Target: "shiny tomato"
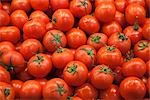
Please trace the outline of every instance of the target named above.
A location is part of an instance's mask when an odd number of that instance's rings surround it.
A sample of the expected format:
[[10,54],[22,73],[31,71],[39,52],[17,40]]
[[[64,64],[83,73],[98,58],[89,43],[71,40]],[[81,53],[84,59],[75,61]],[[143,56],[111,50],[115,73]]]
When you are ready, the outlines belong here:
[[2,67],[4,66],[0,66],[0,82],[4,82],[9,83],[11,79],[10,74],[5,68]]
[[126,26],[125,16],[124,13],[122,13],[118,11],[116,11],[114,20],[120,24],[123,28]]
[[149,76],[150,76],[150,59],[146,64],[146,75]]
[[95,7],[96,7],[102,3],[106,2],[109,3],[107,2],[111,3],[114,3],[114,0],[95,0]]
[[149,35],[150,31],[150,23],[146,23],[146,25],[145,23],[142,29],[142,34],[145,39],[150,40],[150,33]]
[[65,82],[69,85],[74,86],[79,86],[83,84],[84,84],[87,79],[88,75],[88,70],[84,63],[83,63],[79,61],[72,61],[68,63],[64,69],[63,73]]
[[127,0],[115,0],[115,5],[116,9],[122,13],[124,13],[126,8],[128,4]]
[[42,88],[45,86],[48,80],[44,78],[38,78],[34,80],[38,81]]
[[128,4],[131,4],[135,3],[140,5],[144,7],[145,7],[145,0],[127,0]]
[[49,31],[54,29],[54,24],[51,22],[50,22],[46,24],[46,30]]
[[67,100],[84,100],[79,97],[76,96],[70,97],[71,96],[67,97]]
[[5,10],[9,15],[11,12],[11,6],[10,8],[11,4],[7,2],[3,2],[2,5],[2,9]]
[[5,26],[9,24],[10,20],[10,18],[7,12],[3,10],[0,9],[0,14],[1,12],[0,17],[0,27],[3,26]]
[[150,93],[150,77],[149,77],[146,84],[146,89],[148,93],[149,95]]

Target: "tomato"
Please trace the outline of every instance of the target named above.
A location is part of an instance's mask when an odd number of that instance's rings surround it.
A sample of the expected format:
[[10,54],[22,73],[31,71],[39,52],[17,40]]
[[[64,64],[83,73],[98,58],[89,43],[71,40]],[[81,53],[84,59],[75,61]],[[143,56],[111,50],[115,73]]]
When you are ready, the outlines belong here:
[[67,100],[66,99],[69,93],[67,92],[69,92],[69,88],[67,84],[66,85],[65,81],[59,78],[54,78],[50,80],[49,80],[45,86],[44,85],[43,91],[43,95],[44,99],[48,100],[46,99],[54,100],[58,99],[59,100],[59,99],[63,100]]
[[67,97],[67,100],[82,100],[82,99],[76,96],[70,97],[71,96]]
[[51,22],[50,22],[46,24],[46,30],[49,31],[54,29],[54,24]]
[[11,7],[10,9],[11,4],[7,2],[3,2],[2,5],[2,9],[5,10],[9,15],[11,12]]
[[11,79],[9,72],[4,68],[2,67],[4,66],[0,66],[0,82],[4,82],[9,83]]
[[127,0],[128,4],[131,4],[135,3],[140,5],[144,7],[145,7],[145,0]]
[[127,62],[123,63],[122,68],[122,72],[125,77],[133,76],[141,78],[145,73],[146,71],[146,65],[144,61],[142,59],[138,58],[134,58],[132,59]]
[[89,100],[96,99],[98,95],[98,91],[90,84],[88,83],[86,83],[82,85],[81,86],[76,88],[75,92],[75,96],[77,96],[83,99],[83,100],[87,100],[88,97]]
[[1,2],[0,3],[0,9],[2,9],[2,5],[3,6]]
[[149,77],[146,84],[146,89],[148,93],[149,95],[150,93],[150,77]]
[[43,11],[37,10],[33,12],[32,12],[29,18],[30,19],[38,19],[45,23],[45,24],[49,23],[49,18]]
[[35,39],[28,39],[24,41],[20,46],[19,52],[24,56],[25,60],[27,60],[27,61],[34,55],[38,53],[42,53],[43,51],[43,47],[41,43],[39,43],[41,42]]
[[12,79],[11,84],[15,91],[15,97],[18,98],[19,98],[20,94],[20,91],[22,87],[23,83],[22,81],[18,80],[13,80]]
[[68,64],[66,63],[70,63],[69,62],[74,60],[74,55],[70,50],[66,48],[61,48],[61,47],[57,49],[52,55],[52,61],[54,66],[59,69],[64,69],[64,67]]
[[0,100],[11,100],[15,99],[15,91],[13,87],[9,84],[4,82],[0,82]]
[[119,67],[119,66],[115,68],[114,71],[114,81],[116,84],[120,84],[123,79],[124,79],[124,77],[122,73],[122,67]]
[[150,43],[146,40],[142,40],[140,41],[134,45],[134,52],[135,56],[140,58],[146,62],[149,60],[150,60],[150,57],[148,56],[150,53]]
[[86,44],[87,38],[85,33],[80,29],[76,28],[72,28],[71,30],[67,32],[66,36],[67,40],[67,43],[70,48],[76,49],[80,46]]
[[115,0],[115,3],[116,9],[122,13],[124,13],[128,3],[127,0]]
[[112,21],[112,22],[104,24],[102,27],[102,32],[108,36],[109,37],[114,33],[118,32],[122,32],[122,30],[121,26],[118,22],[114,21]]
[[51,60],[47,55],[40,53],[41,54],[37,54],[30,58],[30,59],[27,65],[27,69],[29,73],[30,74],[35,77],[38,78],[42,78],[46,76],[46,74],[47,76],[50,71],[51,71],[52,67],[52,63]]
[[114,21],[118,22],[123,28],[124,26],[125,28],[126,24],[124,13],[122,13],[118,11],[116,11]]
[[84,31],[89,34],[92,34],[99,31],[100,27],[100,25],[98,21],[94,16],[90,15],[85,15],[87,16],[82,17],[79,22],[79,27]]
[[115,47],[111,46],[108,46],[100,48],[98,52],[97,53],[97,61],[99,64],[103,64],[107,65],[111,68],[113,69],[118,66],[122,64],[122,59],[123,61],[122,55],[120,51],[120,50]]
[[50,0],[50,3],[51,7],[53,10],[54,11],[58,9],[65,9],[69,8],[69,0]]
[[150,59],[146,64],[146,75],[149,76],[150,76]]
[[52,23],[53,23],[55,28],[62,31],[67,31],[71,29],[73,27],[74,23],[74,17],[70,11],[69,9],[59,9],[55,11],[52,16]]
[[42,88],[45,86],[48,80],[44,78],[39,78],[34,80],[38,81]]
[[0,17],[0,27],[3,26],[5,26],[9,24],[10,20],[10,18],[7,12],[3,10],[0,9],[0,14],[1,12]]
[[146,25],[145,23],[142,29],[142,34],[145,39],[150,40],[150,33],[149,35],[150,31],[150,23],[146,23]]
[[119,91],[119,87],[117,85],[113,85],[113,83],[109,88],[105,90],[101,90],[100,92],[99,99],[106,100],[121,100],[120,92]]
[[70,10],[73,14],[75,17],[79,17],[80,18],[91,13],[92,9],[92,6],[90,1],[88,0],[74,0],[70,1]]
[[98,89],[106,89],[110,87],[113,82],[114,79],[112,71],[108,66],[104,65],[99,65],[97,66],[92,69],[91,76],[91,82],[94,87]]
[[131,46],[131,42],[130,38],[128,38],[125,34],[121,33],[117,32],[119,33],[115,33],[110,36],[108,40],[108,45],[113,46],[114,46],[120,50],[122,54],[125,54],[130,50]]
[[79,61],[73,61],[69,62],[66,66],[63,71],[63,75],[65,75],[63,77],[65,81],[68,85],[75,86],[79,86],[83,84],[84,84],[87,79],[88,75],[88,70],[85,64]]
[[12,12],[10,17],[12,25],[16,26],[17,27],[22,30],[24,25],[28,20],[28,17],[25,11],[23,10],[15,10],[13,13]]
[[75,54],[75,60],[77,60],[83,62],[87,67],[87,68],[91,69],[94,65],[96,62],[96,51],[92,46],[88,45],[84,45],[80,46],[76,51]]
[[142,8],[144,7],[139,5],[139,4],[132,3],[134,4],[129,4],[126,8],[125,12],[125,16],[127,23],[131,24],[129,25],[134,25],[135,23],[139,23],[140,24],[144,23],[145,18],[146,16],[146,12],[144,8]]
[[42,89],[39,83],[40,82],[38,82],[34,80],[29,80],[25,82],[24,82],[20,91],[20,98],[22,99],[26,99],[26,100],[30,98],[31,99],[37,100],[41,98],[42,96]]
[[49,7],[49,0],[37,0],[39,1],[35,0],[29,0],[30,3],[32,8],[35,10],[43,10],[44,11],[48,9]]
[[[112,3],[106,2],[102,2],[104,3],[101,3],[96,7],[95,12],[95,16],[99,21],[104,22],[111,22],[115,16],[116,10],[115,5]],[[109,17],[108,15],[109,12]]]
[[30,6],[29,0],[12,0],[11,5],[11,10],[12,12],[16,10],[23,10],[27,12],[29,12],[31,9],[31,4]]
[[107,2],[114,3],[114,0],[95,0],[95,7],[96,7],[100,4],[105,2],[109,3]]
[[134,45],[139,41],[142,39],[142,28],[137,24],[133,25],[135,26],[127,26],[123,31],[123,33],[131,39],[132,46],[133,45]]
[[50,52],[54,52],[58,47],[65,47],[67,43],[67,41],[66,37],[64,33],[58,30],[51,30],[49,31],[45,34],[45,35],[43,39],[43,44],[46,49]]
[[125,99],[128,100],[140,100],[145,96],[146,90],[144,83],[139,78],[135,77],[128,77],[124,79],[121,83],[119,88],[121,96]]

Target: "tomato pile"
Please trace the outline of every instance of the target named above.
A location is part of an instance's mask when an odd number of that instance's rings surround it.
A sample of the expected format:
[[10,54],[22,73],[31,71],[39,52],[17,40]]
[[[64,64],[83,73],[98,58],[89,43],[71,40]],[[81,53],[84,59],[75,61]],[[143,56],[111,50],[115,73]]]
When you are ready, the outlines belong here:
[[0,3],[0,100],[68,100],[141,100],[148,100],[150,92],[150,17],[150,0],[1,0]]

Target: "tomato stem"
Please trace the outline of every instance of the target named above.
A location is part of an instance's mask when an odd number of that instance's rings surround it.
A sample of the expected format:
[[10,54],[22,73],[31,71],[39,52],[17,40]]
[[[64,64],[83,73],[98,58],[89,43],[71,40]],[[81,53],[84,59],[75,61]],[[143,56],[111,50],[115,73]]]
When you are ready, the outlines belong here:
[[139,46],[140,50],[144,50],[147,46],[148,48],[148,43],[146,42],[140,42],[138,46]]
[[92,49],[88,50],[88,49],[83,48],[80,50],[82,50],[86,51],[87,55],[89,55],[91,57],[95,56],[94,55],[93,50]]
[[100,67],[100,71],[98,71],[106,74],[111,73],[112,73],[112,70],[106,66],[105,65],[101,65]]
[[99,42],[100,44],[100,41],[101,37],[99,36],[96,36],[92,37],[92,42],[94,42],[98,44]]
[[56,43],[57,46],[60,42],[61,45],[62,41],[61,43],[61,37],[63,37],[58,34],[54,35],[56,34],[51,33],[51,35],[52,35],[54,39],[53,38],[52,42],[55,41]]
[[56,82],[57,86],[57,90],[59,93],[59,95],[63,96],[63,94],[67,92],[64,88],[64,85],[62,85],[62,86],[57,83]]
[[108,45],[107,50],[111,51],[115,50],[115,47],[111,46],[109,46]]
[[36,63],[41,64],[42,60],[43,62],[44,60],[43,56],[40,56],[36,55],[36,59],[33,60],[33,62],[38,62]]
[[128,38],[125,34],[121,33],[118,33],[119,36],[117,37],[123,41],[126,40],[128,40]]
[[6,97],[10,95],[10,89],[9,88],[5,88],[4,90],[4,94]]
[[133,27],[133,30],[137,31],[139,28],[139,24],[136,22]]
[[72,66],[67,68],[67,72],[72,73],[74,75],[77,71],[77,65],[73,64]]

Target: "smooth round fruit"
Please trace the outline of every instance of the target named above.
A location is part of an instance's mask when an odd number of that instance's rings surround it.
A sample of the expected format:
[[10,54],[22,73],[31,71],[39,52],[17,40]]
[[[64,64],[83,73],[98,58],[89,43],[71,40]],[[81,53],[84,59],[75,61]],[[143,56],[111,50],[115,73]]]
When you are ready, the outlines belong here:
[[8,25],[10,21],[10,18],[7,12],[3,10],[0,9],[0,27]]

